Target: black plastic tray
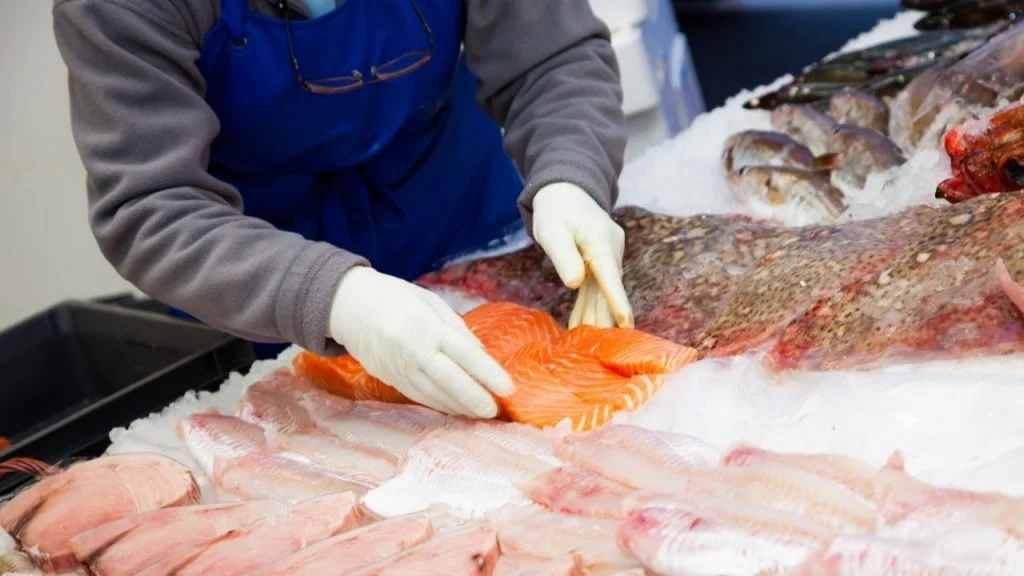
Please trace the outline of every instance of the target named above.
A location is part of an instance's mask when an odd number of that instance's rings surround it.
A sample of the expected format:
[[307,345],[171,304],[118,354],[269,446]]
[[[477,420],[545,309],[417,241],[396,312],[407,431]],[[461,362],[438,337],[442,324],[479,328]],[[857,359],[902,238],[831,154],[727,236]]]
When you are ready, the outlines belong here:
[[[98,456],[109,446],[109,431],[160,410],[189,390],[215,389],[233,371],[245,371],[256,358],[250,343],[197,323],[180,320],[159,313],[98,302],[68,301],[32,316],[0,333],[0,434],[11,441],[11,447],[0,452],[0,461],[16,457],[29,457],[53,463],[72,458]],[[0,476],[0,496],[27,480],[23,475]]]

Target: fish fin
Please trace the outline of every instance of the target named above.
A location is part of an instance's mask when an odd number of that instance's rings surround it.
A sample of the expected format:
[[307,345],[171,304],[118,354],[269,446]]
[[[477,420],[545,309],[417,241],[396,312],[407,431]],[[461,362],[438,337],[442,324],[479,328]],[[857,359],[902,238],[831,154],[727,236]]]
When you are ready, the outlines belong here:
[[814,158],[811,165],[812,170],[818,172],[830,172],[842,166],[842,157],[840,153],[826,153]]

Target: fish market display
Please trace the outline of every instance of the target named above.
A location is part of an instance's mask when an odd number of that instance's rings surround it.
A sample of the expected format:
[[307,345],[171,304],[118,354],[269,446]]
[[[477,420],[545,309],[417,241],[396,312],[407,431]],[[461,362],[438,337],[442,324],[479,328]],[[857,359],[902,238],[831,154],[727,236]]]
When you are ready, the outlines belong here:
[[1017,0],[950,0],[930,2],[905,1],[901,5],[928,12],[913,24],[915,29],[924,31],[937,30],[955,30],[996,26],[1019,18],[1024,12],[1024,3]]
[[952,176],[939,184],[936,191],[936,197],[955,203],[984,194],[1019,190],[1024,189],[1024,105],[1018,104],[985,116],[967,121],[951,129],[944,138],[945,149],[950,159]]
[[906,158],[900,148],[887,138],[873,129],[847,124],[838,124],[833,131],[830,147],[831,151],[839,155],[841,166],[832,173],[838,179],[856,188],[862,188],[870,174],[887,170],[905,163]]
[[[516,387],[510,396],[497,398],[501,416],[515,422],[546,426],[568,419],[573,429],[584,430],[605,424],[618,410],[634,410],[646,402],[662,384],[664,375],[671,373],[696,358],[696,350],[633,329],[584,326],[566,330],[547,312],[512,303],[495,302],[476,307],[464,316],[467,324],[492,356],[504,366]],[[319,358],[305,351],[295,359],[295,369],[324,388],[354,400],[375,400],[388,403],[393,398],[391,394],[376,395],[377,385],[361,389],[365,372],[356,375],[318,368],[332,364],[357,362],[348,356],[337,359]]]
[[[668,217],[633,208],[616,209],[614,218],[627,230],[623,281],[631,297],[638,330],[698,349],[703,357],[741,354],[768,350],[764,365],[772,370],[870,367],[879,363],[938,357],[963,357],[1024,351],[1024,317],[995,282],[992,271],[997,258],[1002,258],[1012,280],[1024,279],[1022,194],[985,194],[958,204],[937,208],[918,205],[886,217],[823,226],[787,227],[745,216]],[[457,264],[419,279],[424,286],[453,288],[490,301],[513,301],[522,294],[521,282],[538,287],[534,295],[557,289],[560,280],[548,264],[524,271],[523,262],[539,257],[540,250],[532,246],[513,253]],[[543,299],[528,296],[521,303],[567,318],[572,296],[564,288],[559,296]]]

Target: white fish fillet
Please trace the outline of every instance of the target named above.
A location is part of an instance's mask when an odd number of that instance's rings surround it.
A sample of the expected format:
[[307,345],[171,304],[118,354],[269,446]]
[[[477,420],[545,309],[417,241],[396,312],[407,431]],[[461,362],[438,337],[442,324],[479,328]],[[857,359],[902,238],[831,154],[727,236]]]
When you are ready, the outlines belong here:
[[397,476],[368,493],[363,504],[376,513],[388,517],[421,511],[436,503],[445,504],[472,517],[507,504],[529,504],[529,500],[517,487],[517,483],[522,483],[551,469],[551,465],[532,457],[513,453],[465,429],[441,429],[430,433],[410,448]]
[[325,576],[333,574],[346,574],[384,560],[426,541],[434,535],[429,517],[424,513],[385,520],[346,532],[314,544],[253,571],[252,576]]
[[875,480],[878,470],[856,459],[840,455],[785,453],[775,452],[748,445],[738,445],[729,450],[722,459],[722,465],[735,467],[754,465],[767,462],[797,468],[835,482],[845,487],[864,501],[865,505],[874,506],[875,498]]
[[552,470],[518,485],[521,491],[534,502],[552,510],[567,514],[606,518],[625,518],[626,512],[624,505],[628,498],[640,493],[637,489],[620,484],[588,469],[564,466]]
[[830,534],[826,532],[803,528],[798,518],[790,519],[779,514],[773,523],[763,517],[759,523],[764,529],[752,530],[749,525],[736,525],[684,508],[643,508],[632,511],[619,530],[618,535],[620,544],[629,551],[649,570],[663,576],[683,576],[711,574],[718,576],[757,576],[761,574],[777,574],[800,565],[826,542]]
[[242,395],[238,410],[238,415],[242,420],[259,426],[270,432],[282,434],[313,427],[314,423],[309,411],[287,395],[280,393],[256,383],[248,388]]
[[319,496],[296,505],[284,515],[271,515],[261,521],[231,532],[202,547],[163,559],[140,572],[137,576],[238,576],[247,575],[258,568],[327,538],[355,527],[357,523],[356,498],[351,492]]
[[360,473],[332,470],[315,465],[300,455],[288,453],[258,453],[230,460],[216,460],[214,468],[214,486],[221,498],[231,497],[239,499],[270,499],[291,503],[297,503],[324,494],[349,491],[362,495],[379,483],[376,479]]
[[801,566],[786,575],[793,576],[1007,576],[1024,574],[1024,543],[998,527],[983,528],[972,526],[960,530],[952,529],[931,540],[915,541],[864,534],[839,536]]
[[384,451],[397,459],[401,459],[409,448],[421,437],[429,431],[443,427],[448,419],[444,414],[419,406],[390,404],[366,401],[354,403],[347,410],[338,410],[329,405],[321,405],[309,406],[310,412],[317,425],[349,442],[364,445]]
[[276,451],[295,453],[305,457],[315,464],[333,470],[354,471],[382,481],[395,476],[397,462],[395,458],[385,452],[346,440],[319,428],[272,436],[271,447]]
[[392,558],[350,574],[349,576],[492,576],[500,555],[495,529],[489,526],[484,525],[473,527],[445,536],[437,537],[410,549]]
[[564,464],[562,460],[555,452],[555,443],[559,438],[558,433],[552,428],[542,430],[530,425],[510,422],[485,421],[487,422],[475,422],[467,428],[473,433],[485,439],[495,443],[514,453],[529,456],[555,466],[560,466]]
[[765,462],[756,465],[693,470],[676,476],[676,488],[671,494],[692,498],[699,497],[712,497],[767,506],[806,518],[839,531],[852,532],[870,531],[874,529],[876,518],[875,510],[841,485],[816,475],[794,468]]
[[898,452],[876,476],[876,496],[879,508],[879,533],[897,537],[903,536],[915,539],[942,533],[950,526],[970,524],[1000,526],[1018,535],[1024,535],[1024,499],[997,493],[978,492],[932,486],[907,474],[903,469],[902,457]]
[[556,560],[576,553],[588,570],[604,568],[626,569],[640,565],[632,555],[617,543],[617,531],[623,522],[615,519],[601,519],[566,515],[531,506],[527,507],[507,507],[487,513],[487,517],[498,530],[499,543],[504,554],[524,555]]
[[208,475],[212,476],[214,458],[233,458],[267,450],[267,442],[265,434],[261,427],[233,416],[214,413],[198,413],[187,417],[177,423],[176,434],[188,452]]
[[703,441],[686,435],[654,431],[631,425],[615,424],[588,432],[569,435],[556,445],[556,453],[567,462],[593,470],[611,479],[634,487],[662,491],[671,491],[678,483],[677,477],[680,472],[717,465],[721,457],[721,452]]

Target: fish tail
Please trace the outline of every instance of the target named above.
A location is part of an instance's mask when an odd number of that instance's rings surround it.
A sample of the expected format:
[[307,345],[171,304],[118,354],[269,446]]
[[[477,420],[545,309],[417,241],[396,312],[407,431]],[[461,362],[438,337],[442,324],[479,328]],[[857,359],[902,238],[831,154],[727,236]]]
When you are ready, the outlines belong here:
[[829,172],[842,166],[842,158],[840,153],[826,153],[815,157],[812,161],[811,168],[815,171],[820,171]]

